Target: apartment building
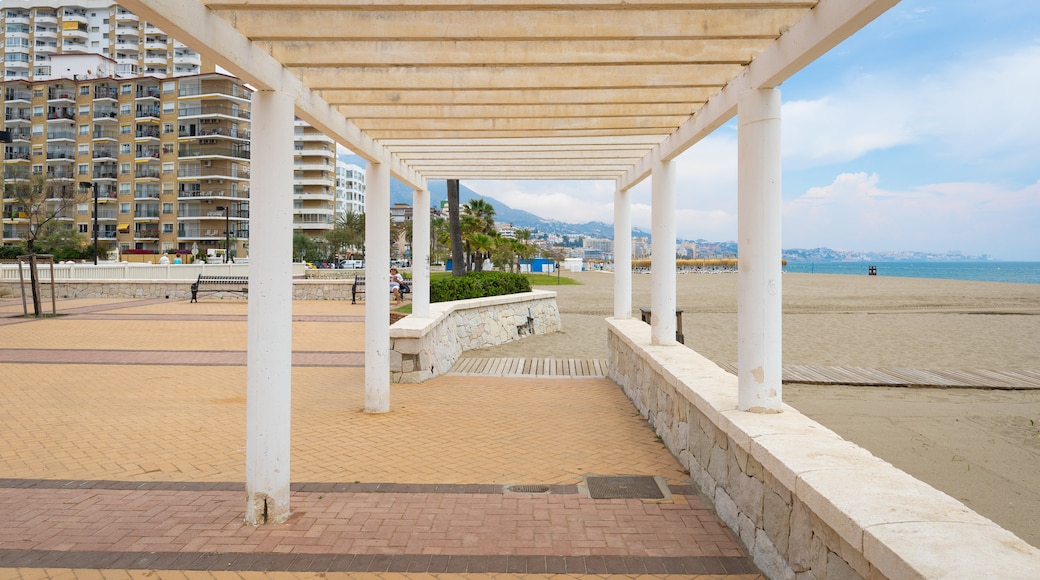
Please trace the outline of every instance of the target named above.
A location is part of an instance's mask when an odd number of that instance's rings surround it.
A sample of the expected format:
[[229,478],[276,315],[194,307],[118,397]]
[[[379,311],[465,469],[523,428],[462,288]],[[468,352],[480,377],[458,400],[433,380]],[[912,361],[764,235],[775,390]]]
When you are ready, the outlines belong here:
[[214,70],[212,66],[205,67],[199,54],[110,0],[80,0],[76,2],[60,2],[41,0],[29,0],[17,3],[5,2],[0,14],[0,55],[4,68],[2,80],[20,80],[31,81],[72,76],[52,61],[55,55],[85,53],[105,55],[115,63],[114,74],[123,77],[152,76],[160,77],[196,75]]
[[294,179],[293,202],[293,230],[310,236],[317,237],[334,228],[336,217],[336,182],[337,160],[336,145],[334,141],[315,128],[300,120],[296,120],[294,128]]
[[336,220],[348,213],[363,214],[365,210],[365,170],[354,164],[349,164],[341,160],[337,160],[336,173]]
[[[54,191],[75,191],[75,207],[59,219],[86,236],[92,235],[94,189],[98,198],[97,224],[100,250],[157,252],[198,249],[203,255],[210,248],[223,248],[230,239],[234,253],[242,257],[248,248],[250,92],[237,78],[215,73],[174,78],[144,77],[58,78],[36,81],[4,81],[4,128],[10,132],[13,142],[4,146],[3,185],[45,174]],[[2,240],[4,244],[23,241],[29,224],[26,208],[20,207],[4,187]],[[48,203],[59,204],[57,196]]]

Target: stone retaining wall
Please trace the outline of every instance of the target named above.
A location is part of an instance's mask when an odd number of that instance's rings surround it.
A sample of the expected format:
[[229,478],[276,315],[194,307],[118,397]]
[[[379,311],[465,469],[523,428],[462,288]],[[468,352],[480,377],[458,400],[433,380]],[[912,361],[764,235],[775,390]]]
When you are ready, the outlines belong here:
[[506,343],[530,335],[557,332],[562,330],[555,292],[535,290],[525,293],[431,304],[429,318],[419,318],[413,315],[394,323],[390,329],[391,344],[390,359],[391,382],[404,383],[419,383],[447,372],[464,351]]
[[[56,282],[55,287],[56,298],[152,298],[189,299],[191,295],[190,288],[192,281],[150,280],[128,281],[94,280],[70,280]],[[293,280],[293,300],[350,300],[353,278],[342,280]],[[21,292],[18,282],[0,282],[0,297],[21,297]],[[246,300],[246,295],[239,293],[204,293],[205,299],[217,299]],[[45,296],[50,297],[49,283],[40,285]]]
[[608,319],[608,375],[620,385],[714,506],[719,516],[747,546],[756,564],[769,578],[802,579],[909,578],[1034,578],[1040,568],[1040,551],[949,496],[904,473],[786,405],[781,414],[759,414],[737,411],[737,378],[685,346],[651,346],[649,326],[639,321]]

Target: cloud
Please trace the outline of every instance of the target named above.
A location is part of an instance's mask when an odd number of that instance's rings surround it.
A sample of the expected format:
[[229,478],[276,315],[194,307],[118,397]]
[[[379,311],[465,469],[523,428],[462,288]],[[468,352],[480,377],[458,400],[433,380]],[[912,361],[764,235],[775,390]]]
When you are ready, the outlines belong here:
[[972,55],[940,64],[925,75],[911,76],[903,69],[901,73],[861,74],[835,90],[817,98],[787,101],[782,108],[784,161],[785,169],[796,170],[850,162],[873,152],[900,146],[921,146],[941,155],[970,162],[995,161],[1008,168],[1012,165],[1034,167],[1033,156],[1024,153],[1040,145],[1040,117],[1031,96],[1040,91],[1040,45],[1032,44],[995,55]]
[[942,183],[922,185],[905,191],[893,191],[882,188],[877,174],[843,173],[827,186],[815,187],[783,205],[783,247],[828,247],[851,249],[908,249],[939,252],[962,249],[970,253],[989,253],[1004,259],[1040,259],[1040,235],[1034,226],[1040,219],[1040,181],[1019,189],[1004,189],[993,184],[977,183]]

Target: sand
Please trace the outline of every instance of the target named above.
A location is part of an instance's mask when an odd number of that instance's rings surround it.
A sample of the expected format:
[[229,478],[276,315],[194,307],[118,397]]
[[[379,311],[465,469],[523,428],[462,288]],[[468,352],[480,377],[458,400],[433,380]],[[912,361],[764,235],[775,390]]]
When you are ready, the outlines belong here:
[[[860,276],[784,274],[783,364],[976,369],[1040,369],[1040,285]],[[785,385],[784,401],[887,461],[947,493],[1036,546],[1040,544],[1040,391],[1011,392],[974,389],[924,389]],[[602,271],[570,274],[582,284],[539,287],[557,291],[564,332],[466,353],[468,357],[606,358],[606,318],[613,314],[613,275]],[[736,274],[678,274],[677,278],[677,307],[683,310],[685,345],[717,363],[736,363]],[[650,305],[650,276],[633,276],[633,314]]]

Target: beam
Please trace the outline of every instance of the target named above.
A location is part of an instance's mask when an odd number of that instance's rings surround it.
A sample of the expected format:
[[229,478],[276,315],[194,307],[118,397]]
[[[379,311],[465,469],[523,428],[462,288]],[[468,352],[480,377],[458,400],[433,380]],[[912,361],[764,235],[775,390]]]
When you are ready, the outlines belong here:
[[227,22],[215,16],[197,0],[120,0],[120,5],[187,45],[239,78],[260,89],[281,91],[293,97],[297,115],[370,162],[380,162],[388,164],[393,175],[403,182],[415,188],[426,188],[423,178],[395,158],[384,148],[363,133],[272,57],[236,30]]
[[366,87],[348,87],[320,90],[319,95],[332,105],[505,105],[509,104],[522,105],[546,104],[557,105],[609,104],[702,103],[718,91],[718,87],[693,86],[694,79],[687,79],[683,86],[654,87],[643,87],[636,91],[624,88],[590,87],[578,89],[544,88],[535,93],[503,89],[461,89],[451,88],[434,90],[424,87],[413,87],[397,89],[373,89]]
[[711,98],[699,112],[655,148],[638,164],[631,169],[619,180],[618,188],[623,190],[631,188],[649,175],[655,163],[673,159],[733,117],[736,112],[737,103],[744,92],[761,88],[775,88],[788,78],[862,28],[896,4],[900,0],[820,0],[819,4],[752,62],[744,73],[734,79],[717,95]]
[[805,8],[783,6],[746,8],[680,9],[666,11],[666,18],[659,9],[570,9],[562,7],[521,9],[500,7],[430,10],[425,5],[414,9],[368,10],[307,9],[297,3],[281,9],[257,9],[252,6],[234,10],[215,10],[214,14],[234,24],[239,33],[256,41],[367,39],[390,41],[428,39],[478,40],[485,39],[529,40],[574,39],[628,40],[635,38],[654,39],[741,38],[773,38],[804,15]]
[[605,104],[540,104],[506,105],[500,104],[478,105],[344,105],[338,107],[345,117],[353,120],[368,119],[433,119],[438,118],[467,119],[520,118],[580,118],[601,117],[634,117],[691,116],[700,103],[636,104]]

